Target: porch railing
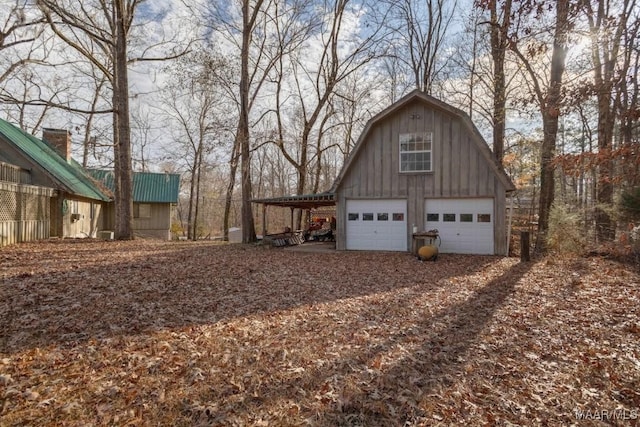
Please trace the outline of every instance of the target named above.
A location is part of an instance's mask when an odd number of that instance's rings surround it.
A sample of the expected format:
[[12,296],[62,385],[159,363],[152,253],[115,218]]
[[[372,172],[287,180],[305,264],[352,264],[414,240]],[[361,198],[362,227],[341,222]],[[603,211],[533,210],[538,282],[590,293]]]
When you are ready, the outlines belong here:
[[11,164],[0,162],[0,181],[6,181],[14,183],[23,184],[31,184],[31,176],[30,171]]

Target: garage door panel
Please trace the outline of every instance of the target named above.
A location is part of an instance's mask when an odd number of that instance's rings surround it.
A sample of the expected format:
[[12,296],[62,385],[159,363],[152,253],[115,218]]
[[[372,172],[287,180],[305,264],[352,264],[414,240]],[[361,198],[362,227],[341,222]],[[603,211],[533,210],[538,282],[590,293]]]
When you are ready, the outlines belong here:
[[425,230],[438,229],[441,237],[440,252],[447,253],[494,254],[494,218],[493,199],[486,198],[482,199],[426,199],[425,204]]
[[374,250],[407,251],[407,243],[406,200],[393,200],[388,199],[384,200],[347,200],[346,243],[346,248],[350,250]]

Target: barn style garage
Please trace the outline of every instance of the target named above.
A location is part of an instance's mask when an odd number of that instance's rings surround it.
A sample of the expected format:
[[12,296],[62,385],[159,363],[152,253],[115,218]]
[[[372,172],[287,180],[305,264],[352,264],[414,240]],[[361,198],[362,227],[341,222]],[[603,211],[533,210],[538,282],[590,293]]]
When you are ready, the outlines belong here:
[[507,254],[506,196],[515,187],[466,113],[419,91],[413,91],[371,119],[368,123],[331,189],[335,199],[337,214],[337,229],[336,246],[338,250],[374,250],[407,251],[411,248],[413,230],[423,231],[437,229],[441,238],[441,253]]

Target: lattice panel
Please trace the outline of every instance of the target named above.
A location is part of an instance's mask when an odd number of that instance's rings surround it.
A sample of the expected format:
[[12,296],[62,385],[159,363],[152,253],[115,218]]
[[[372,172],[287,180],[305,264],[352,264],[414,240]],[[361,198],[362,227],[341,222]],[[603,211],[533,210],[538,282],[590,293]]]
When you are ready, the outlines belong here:
[[17,209],[18,201],[17,199],[20,195],[14,192],[4,190],[0,190],[0,221],[15,221],[20,219],[19,213]]

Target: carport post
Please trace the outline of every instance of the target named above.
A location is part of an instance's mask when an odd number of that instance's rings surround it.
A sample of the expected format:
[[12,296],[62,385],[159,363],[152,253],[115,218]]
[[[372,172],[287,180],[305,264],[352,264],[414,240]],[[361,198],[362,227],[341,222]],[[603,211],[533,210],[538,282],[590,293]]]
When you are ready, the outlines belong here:
[[262,205],[262,230],[263,242],[265,238],[265,237],[267,233],[266,226],[266,216],[267,206],[264,202]]
[[294,229],[294,207],[290,207],[290,218],[291,230],[293,233]]

